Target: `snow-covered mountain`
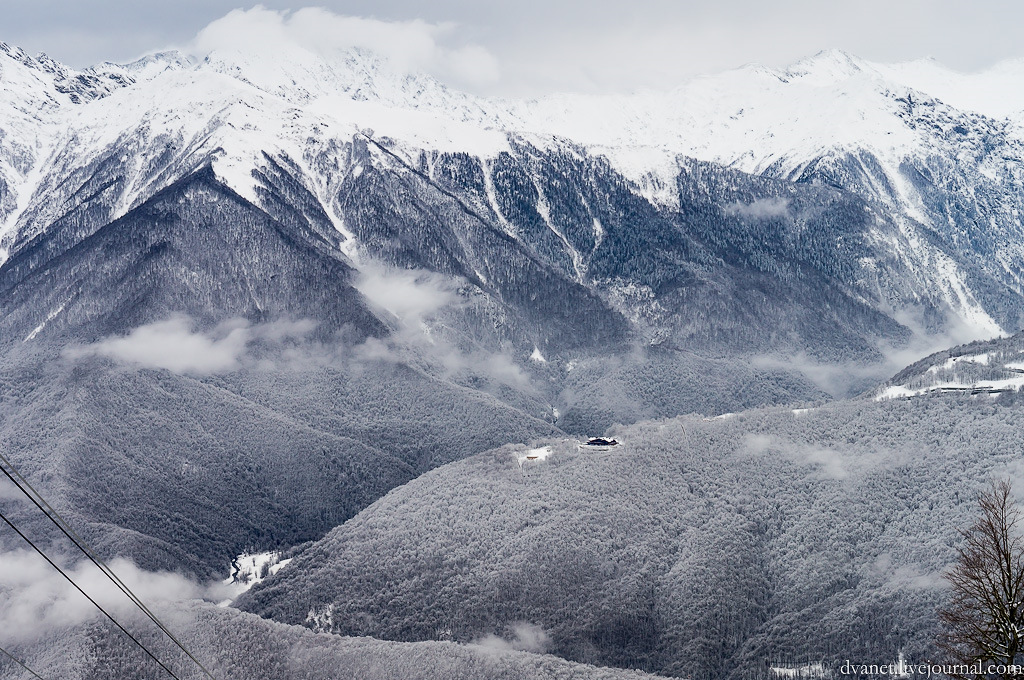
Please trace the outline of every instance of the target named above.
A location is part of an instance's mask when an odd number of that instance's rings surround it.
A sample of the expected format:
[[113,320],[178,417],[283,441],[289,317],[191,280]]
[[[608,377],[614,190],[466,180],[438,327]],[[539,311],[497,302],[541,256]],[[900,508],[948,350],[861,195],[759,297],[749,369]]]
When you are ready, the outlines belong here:
[[[753,66],[694,80],[672,91],[601,96],[561,95],[528,101],[476,97],[450,88],[427,75],[405,73],[372,52],[353,50],[325,55],[294,46],[261,47],[210,52],[203,60],[169,51],[123,65],[105,63],[81,72],[7,46],[0,50],[0,182],[0,289],[4,290],[0,326],[11,339],[49,342],[123,332],[177,310],[208,322],[239,313],[260,321],[291,309],[331,328],[354,323],[371,336],[395,321],[372,301],[329,311],[283,295],[258,251],[223,267],[216,260],[245,243],[245,232],[213,230],[225,201],[260,224],[287,224],[286,251],[303,242],[329,260],[320,270],[350,273],[320,281],[302,266],[303,289],[324,288],[311,299],[364,300],[341,280],[397,267],[435,276],[457,294],[420,324],[432,343],[441,338],[467,352],[504,353],[522,367],[539,368],[535,353],[581,394],[613,373],[604,362],[580,379],[568,369],[595,355],[665,351],[669,371],[693,370],[692,357],[755,356],[755,365],[794,371],[794,355],[816,366],[838,360],[874,363],[881,375],[909,353],[1024,328],[1021,278],[1024,140],[1012,102],[994,95],[1022,71],[1011,63],[974,76],[953,74],[930,62],[879,66],[840,52],[826,52],[782,70]],[[157,288],[132,271],[143,240],[165,258]],[[152,216],[168,211],[192,226],[167,239]],[[631,412],[650,413],[648,396],[630,395]],[[703,404],[654,406],[660,416]],[[141,240],[113,255],[131,231]],[[102,281],[91,274],[101,261],[110,275]],[[133,294],[100,300],[111,287]],[[629,385],[636,379],[631,369],[615,378]]]
[[[361,50],[322,55],[294,46],[213,52],[201,58],[172,52],[78,71],[3,44],[0,56],[0,433],[20,467],[107,554],[127,555],[146,567],[217,577],[232,557],[322,539],[246,597],[254,611],[331,630],[421,639],[444,634],[469,642],[503,624],[478,612],[541,621],[555,632],[555,652],[574,658],[690,674],[692,659],[709,658],[691,631],[713,629],[733,582],[751,584],[746,608],[720,636],[735,642],[702,677],[716,678],[769,659],[819,659],[852,638],[865,659],[908,641],[927,650],[934,592],[910,595],[919,619],[909,636],[879,639],[907,602],[885,598],[893,579],[932,575],[950,546],[926,546],[902,563],[874,544],[871,522],[904,512],[891,484],[909,477],[885,453],[906,451],[916,479],[953,468],[971,471],[933,494],[958,512],[934,521],[931,503],[890,535],[893,546],[912,545],[921,525],[948,537],[968,511],[968,483],[999,468],[967,437],[950,456],[937,444],[918,457],[933,422],[1017,446],[1012,420],[1015,393],[989,402],[861,398],[814,409],[783,407],[716,420],[705,416],[865,389],[935,347],[1024,329],[1023,120],[1014,98],[998,92],[1024,83],[1024,69],[1011,63],[968,77],[927,62],[882,66],[830,51],[781,70],[753,66],[695,80],[673,91],[601,96],[563,95],[528,101],[476,97]],[[870,396],[915,396],[981,380],[1019,382],[1020,335],[916,363]],[[695,416],[625,427],[622,450],[601,461],[575,450],[523,468],[509,452],[471,456],[514,441],[537,447],[625,422]],[[449,541],[470,487],[495,550],[451,562],[449,544],[425,571],[415,541]],[[375,568],[423,587],[375,618],[333,616],[381,596]],[[622,535],[593,537],[600,550],[551,551],[609,526]],[[802,575],[792,582],[749,579],[736,554],[755,555],[758,575]],[[818,645],[823,610],[843,606],[830,638]],[[394,547],[401,560],[343,571]],[[837,506],[855,541],[834,539]],[[484,569],[445,590],[473,559]],[[531,501],[535,472],[553,485]],[[0,499],[20,522],[32,509]],[[862,470],[865,493],[846,493]],[[876,566],[851,564],[866,553]]]
[[1013,336],[987,341],[979,341],[941,351],[912,364],[874,391],[876,400],[911,398],[934,394],[957,394],[990,399],[1003,394],[1017,395],[1024,386],[1024,334],[1018,333]]
[[872,64],[838,51],[827,51],[780,71],[753,65],[715,76],[697,78],[675,91],[619,97],[556,97],[522,106],[518,111],[530,127],[569,136],[610,155],[631,178],[654,187],[670,186],[676,169],[671,161],[679,153],[758,175],[838,186],[891,208],[910,244],[901,255],[928,284],[936,287],[965,320],[986,331],[1019,327],[1020,318],[974,279],[981,272],[1020,294],[1021,199],[1024,105],[1018,94],[1024,81],[1024,70],[1019,63],[1004,63],[977,75],[956,74],[928,61],[893,65]]
[[[340,187],[364,169],[356,149],[369,142],[370,162],[400,162],[435,179],[434,155],[467,155],[482,176],[485,217],[515,239],[523,228],[504,215],[495,195],[496,161],[525,147],[535,156],[564,154],[607,159],[635,193],[659,209],[677,212],[683,199],[677,185],[691,175],[692,158],[787,182],[836,186],[862,197],[877,224],[865,227],[864,236],[879,253],[896,258],[904,270],[898,281],[883,282],[870,304],[891,316],[905,310],[944,306],[980,336],[1021,328],[1020,297],[1022,144],[1018,119],[1004,116],[1012,105],[996,94],[1022,73],[1010,63],[976,76],[956,76],[933,64],[876,65],[839,52],[825,52],[783,71],[754,66],[695,80],[673,91],[603,96],[562,95],[531,101],[483,99],[449,89],[427,75],[399,73],[373,54],[356,50],[327,57],[294,47],[213,53],[200,62],[177,53],[160,53],[128,65],[103,64],[80,73],[6,45],[0,54],[4,104],[2,174],[3,253],[14,252],[62,216],[88,202],[91,213],[83,232],[123,215],[166,186],[211,161],[218,178],[255,205],[262,205],[254,174],[269,157],[286,157],[352,255],[358,247],[341,206]],[[533,201],[578,279],[586,258],[568,238],[542,191]],[[853,264],[858,279],[879,279],[878,256],[866,254]],[[786,215],[786,198],[746,211],[768,219]],[[931,91],[940,93],[962,108],[941,102]],[[591,239],[601,237],[601,224],[593,223]]]

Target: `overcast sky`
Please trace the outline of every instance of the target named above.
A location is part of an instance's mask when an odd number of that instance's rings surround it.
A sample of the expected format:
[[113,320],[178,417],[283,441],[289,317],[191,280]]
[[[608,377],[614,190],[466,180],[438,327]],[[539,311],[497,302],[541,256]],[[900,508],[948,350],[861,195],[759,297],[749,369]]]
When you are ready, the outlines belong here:
[[[780,67],[826,48],[838,48],[874,61],[900,61],[930,56],[962,72],[981,69],[1003,59],[1024,57],[1024,42],[1018,37],[1024,21],[1024,3],[1014,0],[865,0],[836,2],[831,0],[519,0],[515,2],[480,0],[326,0],[308,3],[265,1],[263,7],[283,12],[280,21],[289,23],[287,12],[309,4],[325,8],[338,15],[402,22],[420,20],[419,29],[440,48],[478,65],[480,73],[467,78],[478,90],[514,94],[536,94],[553,91],[600,91],[672,86],[692,75],[719,71],[754,62]],[[104,60],[126,61],[145,53],[171,46],[194,48],[196,36],[209,24],[236,8],[252,8],[252,4],[229,0],[0,0],[0,39],[34,53],[42,51],[63,62],[80,67]]]

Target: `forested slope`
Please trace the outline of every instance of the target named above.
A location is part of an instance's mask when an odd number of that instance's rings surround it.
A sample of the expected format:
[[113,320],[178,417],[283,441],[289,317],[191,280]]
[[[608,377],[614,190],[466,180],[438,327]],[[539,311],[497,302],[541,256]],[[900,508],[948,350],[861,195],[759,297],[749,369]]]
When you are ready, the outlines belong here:
[[[165,622],[202,663],[220,680],[249,680],[253,678],[272,678],[276,680],[407,680],[411,678],[469,680],[654,680],[654,676],[639,672],[579,665],[552,656],[513,650],[509,644],[460,645],[452,643],[398,643],[311,633],[303,629],[274,623],[234,610],[196,602],[181,605],[163,614]],[[63,630],[38,644],[15,648],[16,653],[46,677],[80,680],[158,680],[169,676],[110,624],[97,622]],[[145,626],[133,626],[140,640],[158,654],[184,680],[197,680],[205,676],[183,654],[171,652],[167,641],[145,631]],[[17,680],[29,677],[5,658],[0,659],[2,677]]]
[[574,660],[631,667],[696,678],[764,676],[769,663],[895,658],[901,651],[914,660],[933,655],[937,607],[943,600],[941,572],[953,560],[958,528],[971,519],[977,491],[993,476],[1017,476],[1024,435],[1018,426],[1022,406],[1014,393],[997,397],[935,396],[906,400],[837,402],[809,410],[763,409],[710,420],[691,416],[612,429],[622,445],[604,453],[584,453],[571,442],[555,443],[548,459],[518,463],[516,447],[507,446],[433,471],[396,490],[298,555],[289,566],[242,598],[243,608],[280,620],[338,632],[404,640],[429,640],[450,628],[456,640],[468,640],[523,620],[543,627],[553,638],[553,652]]
[[[0,431],[7,455],[62,512],[66,512],[104,554],[130,557],[143,567],[187,571],[204,577],[224,574],[231,559],[245,549],[268,550],[317,538],[396,486],[437,465],[501,443],[557,433],[551,424],[512,408],[493,397],[434,378],[406,366],[369,362],[357,370],[303,363],[286,372],[254,363],[228,375],[193,376],[123,363],[96,356],[53,360],[50,354],[23,353],[0,371]],[[46,521],[24,505],[7,502],[14,517],[42,528]],[[15,537],[6,537],[3,544],[17,545]]]

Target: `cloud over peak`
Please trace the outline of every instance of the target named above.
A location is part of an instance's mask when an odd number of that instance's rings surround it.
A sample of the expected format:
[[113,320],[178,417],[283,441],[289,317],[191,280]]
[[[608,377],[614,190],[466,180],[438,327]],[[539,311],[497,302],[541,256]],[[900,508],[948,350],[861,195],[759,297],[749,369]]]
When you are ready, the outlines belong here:
[[305,54],[327,59],[350,50],[368,50],[382,58],[399,73],[427,73],[447,82],[469,88],[488,85],[498,80],[498,61],[485,47],[459,40],[459,26],[451,22],[431,23],[423,20],[389,21],[337,14],[326,9],[313,7],[290,11],[279,11],[257,6],[249,10],[236,9],[209,24],[196,35],[188,50],[201,58],[215,52],[238,51],[268,55],[281,54]]
[[193,320],[183,315],[174,315],[167,319],[134,328],[126,335],[109,337],[91,344],[68,347],[64,353],[65,358],[74,359],[89,356],[100,356],[147,368],[164,369],[175,373],[199,376],[227,372],[240,368],[250,344],[257,341],[279,343],[290,338],[304,338],[316,325],[310,321],[278,321],[253,326],[241,319],[226,321],[206,333],[195,329]]

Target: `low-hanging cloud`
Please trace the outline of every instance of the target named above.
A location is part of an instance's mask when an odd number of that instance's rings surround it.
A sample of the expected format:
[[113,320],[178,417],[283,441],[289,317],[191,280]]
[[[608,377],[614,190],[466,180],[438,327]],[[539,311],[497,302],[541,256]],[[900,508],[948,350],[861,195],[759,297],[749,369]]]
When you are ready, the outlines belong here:
[[[19,549],[0,553],[0,643],[15,644],[30,642],[50,632],[71,627],[103,617],[102,613],[37,554],[28,550]],[[173,572],[151,572],[140,569],[132,562],[124,559],[114,559],[108,563],[113,572],[145,603],[158,611],[166,604],[191,599],[218,598],[223,585],[203,586]],[[119,621],[125,621],[137,611],[129,599],[91,563],[83,561],[65,570],[79,586]]]
[[535,653],[544,653],[550,648],[551,640],[550,636],[541,626],[525,622],[517,622],[511,626],[512,637],[508,639],[491,634],[477,640],[472,643],[489,651],[499,652],[516,651],[525,651]]
[[373,305],[383,310],[397,322],[394,332],[387,338],[370,338],[353,348],[353,357],[358,360],[406,363],[417,358],[441,371],[446,377],[483,376],[491,382],[528,390],[532,389],[529,376],[506,354],[459,346],[434,330],[436,318],[446,310],[457,310],[467,302],[458,293],[458,281],[431,271],[412,269],[400,269],[363,261],[355,286]]
[[65,350],[64,357],[74,359],[89,356],[100,356],[149,368],[165,369],[179,374],[206,375],[231,371],[240,367],[249,344],[257,340],[279,342],[290,337],[302,337],[315,327],[311,321],[281,321],[252,326],[246,320],[235,319],[223,323],[209,331],[196,330],[193,320],[183,315],[175,315],[167,319],[137,327],[125,335],[109,337],[92,344],[71,346]]
[[464,350],[438,337],[432,337],[424,333],[416,334],[407,330],[386,338],[371,338],[353,347],[347,358],[350,366],[357,366],[363,363],[421,364],[430,371],[458,381],[469,376],[484,377],[489,383],[504,385],[529,392],[536,390],[527,374],[509,355],[498,352],[490,352],[479,350]]
[[798,441],[789,440],[766,434],[747,433],[742,439],[742,453],[756,457],[766,455],[787,460],[802,466],[809,466],[814,470],[813,477],[824,479],[845,480],[855,473],[871,469],[881,461],[880,454],[846,452],[833,448],[829,448]]
[[367,49],[386,59],[399,72],[426,72],[445,80],[470,87],[492,83],[498,79],[498,62],[489,51],[478,45],[458,42],[458,26],[451,23],[431,23],[418,19],[407,21],[388,21],[337,14],[323,8],[310,7],[292,11],[277,11],[258,6],[248,10],[236,9],[202,29],[191,44],[190,51],[202,56],[218,50],[251,50],[255,44],[263,51],[280,50],[303,50],[321,56],[328,56],[351,49]]
[[789,216],[789,200],[784,198],[760,198],[749,203],[735,202],[726,206],[723,211],[727,214],[750,219],[771,219]]
[[751,361],[755,367],[773,370],[798,371],[823,391],[835,397],[843,398],[862,393],[878,386],[909,365],[934,353],[977,340],[986,340],[1002,336],[988,323],[973,323],[949,310],[940,329],[929,328],[923,319],[924,312],[911,306],[889,312],[891,317],[910,331],[910,339],[900,343],[882,339],[875,343],[879,358],[874,361],[829,361],[813,358],[805,351],[756,357]]
[[443,308],[459,301],[454,282],[438,274],[424,270],[392,268],[368,262],[360,265],[360,274],[354,285],[370,302],[392,314],[405,327],[419,329],[426,319]]

